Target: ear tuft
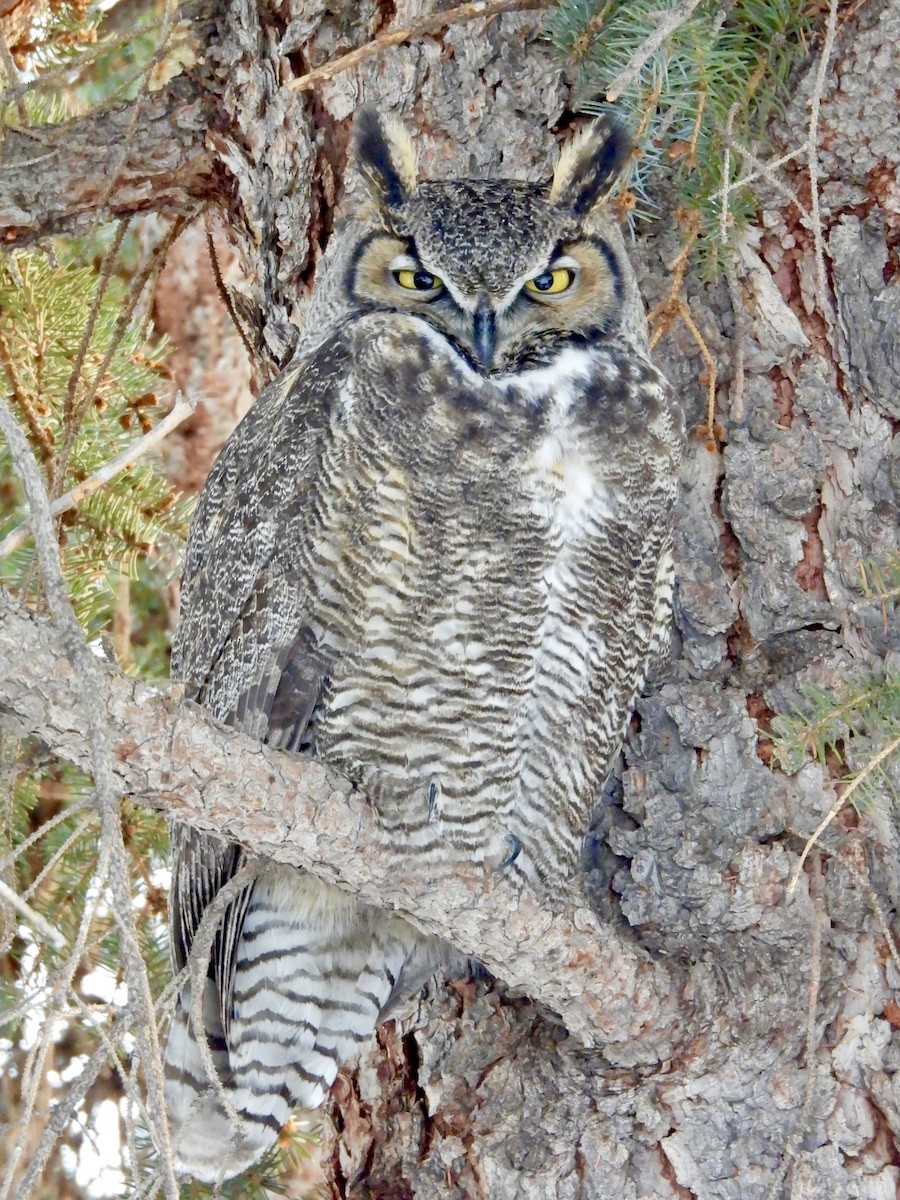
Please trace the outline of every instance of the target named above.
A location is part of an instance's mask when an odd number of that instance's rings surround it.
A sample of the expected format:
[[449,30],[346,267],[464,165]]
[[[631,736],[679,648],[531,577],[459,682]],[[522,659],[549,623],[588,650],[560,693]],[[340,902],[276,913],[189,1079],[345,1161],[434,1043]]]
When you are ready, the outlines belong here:
[[601,117],[581,129],[562,150],[554,172],[550,194],[551,203],[570,210],[579,218],[586,216],[590,210],[607,196],[626,163],[631,149],[630,139],[622,126],[610,117]]
[[409,136],[403,124],[395,118],[382,116],[371,107],[364,107],[358,111],[354,124],[353,149],[356,164],[376,202],[389,211],[401,209],[416,187],[415,153]]

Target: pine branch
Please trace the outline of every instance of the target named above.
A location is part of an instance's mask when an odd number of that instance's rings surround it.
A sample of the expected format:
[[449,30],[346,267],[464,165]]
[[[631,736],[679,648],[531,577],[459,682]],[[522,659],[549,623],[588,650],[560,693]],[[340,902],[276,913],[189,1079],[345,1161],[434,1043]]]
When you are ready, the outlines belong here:
[[[185,531],[188,503],[178,498],[155,461],[130,461],[153,446],[154,437],[135,446],[131,429],[151,433],[160,382],[166,377],[166,344],[150,340],[142,323],[131,319],[145,284],[157,274],[167,245],[181,223],[174,221],[127,290],[106,257],[100,270],[72,260],[52,267],[43,256],[22,252],[7,257],[0,272],[0,367],[11,377],[11,400],[46,473],[54,513],[71,505],[55,505],[56,497],[70,490],[79,510],[64,517],[63,568],[80,623],[94,632],[108,621],[116,605],[121,575],[134,575],[148,550],[179,542]],[[4,582],[18,589],[22,600],[37,596],[34,548],[22,545],[31,519],[24,503],[13,522],[11,510],[3,523],[0,559]],[[0,481],[13,499],[18,496],[6,447],[0,444]],[[176,419],[169,418],[155,437],[169,429]],[[163,661],[156,673],[166,674]]]
[[[198,87],[183,75],[158,91],[146,95],[124,162],[121,149],[135,111],[131,102],[56,125],[8,131],[5,139],[3,170],[0,174],[0,237],[6,246],[21,247],[62,232],[71,235],[87,232],[96,220],[154,211],[172,214],[194,214],[199,204],[221,195],[226,186],[204,141],[213,118]],[[115,174],[116,184],[107,198],[97,181],[110,179]]]
[[[110,886],[113,899],[113,914],[122,931],[122,957],[130,1000],[136,1015],[135,1028],[147,1081],[148,1107],[153,1119],[154,1135],[167,1168],[164,1189],[169,1200],[178,1200],[179,1191],[174,1174],[163,1096],[163,1072],[159,1039],[147,970],[137,938],[119,806],[119,794],[111,750],[111,729],[103,704],[102,672],[98,662],[88,646],[67,593],[48,497],[39,469],[25,437],[6,402],[0,398],[0,426],[30,505],[45,596],[74,685],[73,699],[82,710],[86,724],[88,757],[101,819],[101,848],[95,876],[98,883]],[[84,950],[90,923],[90,909],[86,905],[77,942],[70,955],[56,997],[68,992]],[[40,1052],[46,1058],[54,1024],[52,1019],[45,1022]],[[2,1190],[6,1194],[14,1176],[11,1163]],[[32,1074],[35,1081],[43,1076],[43,1066]],[[34,1104],[34,1088],[29,1101]]]
[[98,319],[101,313],[104,299],[113,269],[129,224],[127,217],[119,221],[114,237],[105,254],[98,273],[93,302],[82,335],[69,376],[63,410],[64,427],[71,430],[75,423],[75,399],[86,356],[94,336]]
[[[50,514],[55,517],[74,508],[117,475],[153,449],[172,431],[192,415],[196,407],[196,399],[179,400],[170,413],[148,433],[110,461],[98,469],[50,505]],[[29,515],[0,542],[0,561],[20,547],[30,536],[32,521]]]
[[846,806],[854,792],[874,773],[895,754],[900,750],[900,734],[885,744],[866,764],[862,770],[851,780],[814,832],[808,839],[792,873],[787,889],[787,895],[793,894],[802,872],[807,856],[816,845],[820,837]]
[[[724,5],[707,0],[570,0],[552,11],[547,23],[548,33],[576,71],[578,94],[586,111],[600,111],[613,101],[630,117],[637,150],[631,161],[627,195],[636,213],[636,197],[645,195],[649,175],[670,172],[686,212],[701,214],[701,234],[693,249],[705,255],[710,267],[727,261],[731,252],[730,233],[752,217],[756,204],[746,176],[732,180],[731,151],[749,161],[743,147],[763,137],[769,114],[786,100],[788,78],[800,55],[803,33],[810,24],[810,13],[787,0],[732,0]],[[603,105],[592,98],[605,96]]]
[[682,0],[682,2],[664,14],[658,25],[635,52],[625,67],[610,84],[606,92],[606,100],[612,104],[628,89],[632,87],[646,64],[672,34],[689,19],[701,0]]
[[8,904],[22,916],[44,937],[58,949],[64,950],[66,946],[65,940],[58,930],[50,925],[43,916],[32,908],[21,898],[0,878],[0,905]]
[[[626,1065],[665,1058],[713,1006],[726,1004],[711,964],[694,964],[688,978],[677,965],[653,962],[610,927],[602,927],[586,907],[553,911],[545,898],[513,887],[505,877],[460,865],[441,880],[384,841],[367,802],[348,781],[323,764],[300,756],[276,752],[232,730],[220,727],[194,705],[179,702],[177,688],[163,693],[96,663],[96,703],[107,716],[111,770],[117,787],[135,801],[208,832],[231,838],[263,856],[299,866],[358,895],[363,902],[404,915],[415,927],[450,940],[459,950],[482,961],[501,978],[562,1015],[571,1034],[588,1043],[602,1044],[607,1058]],[[90,768],[90,731],[60,633],[0,592],[0,661],[9,665],[0,681],[0,711],[6,726],[17,733],[37,736],[66,761]]]
[[[128,298],[116,318],[115,327],[102,360],[78,406],[71,413],[70,420],[65,422],[63,443],[59,458],[59,478],[63,476],[68,467],[69,459],[83,418],[96,399],[113,359],[122,345],[132,321],[144,290],[150,280],[158,278],[164,264],[167,253],[183,228],[186,219],[180,216],[175,219],[131,281]],[[105,290],[102,272],[98,284],[98,292]]]

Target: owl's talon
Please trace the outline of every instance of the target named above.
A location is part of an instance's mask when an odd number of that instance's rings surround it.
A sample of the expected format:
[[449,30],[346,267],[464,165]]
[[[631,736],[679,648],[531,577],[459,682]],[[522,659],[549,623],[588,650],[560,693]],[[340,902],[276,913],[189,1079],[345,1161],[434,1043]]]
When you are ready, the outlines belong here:
[[518,857],[522,849],[522,841],[518,836],[512,833],[505,834],[505,840],[511,847],[509,855],[500,865],[501,870],[513,864]]

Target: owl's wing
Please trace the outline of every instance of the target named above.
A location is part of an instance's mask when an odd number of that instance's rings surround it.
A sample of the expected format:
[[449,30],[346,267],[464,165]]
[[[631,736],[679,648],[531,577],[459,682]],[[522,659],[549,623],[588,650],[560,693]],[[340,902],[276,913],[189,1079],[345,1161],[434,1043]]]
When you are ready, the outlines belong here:
[[[346,353],[331,341],[306,362],[282,375],[269,387],[226,444],[214,466],[194,515],[185,562],[181,611],[173,645],[172,675],[184,683],[188,696],[201,702],[218,720],[279,748],[298,749],[320,694],[329,664],[311,629],[304,622],[304,601],[285,561],[284,540],[290,532],[291,516],[307,506],[329,413],[348,369]],[[184,966],[202,916],[220,889],[246,861],[241,848],[177,824],[172,831],[173,867],[170,913],[176,967]],[[227,1038],[232,1004],[236,951],[253,885],[233,900],[222,920],[211,959],[210,978],[215,980],[222,1031]]]
[[314,362],[287,371],[273,382],[230,437],[211,470],[194,514],[185,558],[180,613],[172,650],[172,676],[184,684],[188,697],[202,700],[221,721],[229,718],[211,681],[218,660],[235,633],[235,622],[253,620],[253,599],[260,577],[274,557],[285,505],[289,498],[302,505],[314,474],[329,393],[336,385],[336,369],[323,375]]
[[[361,345],[371,340],[365,323],[357,322],[356,339],[342,333],[276,382],[236,432],[217,462],[197,509],[187,557],[182,613],[173,649],[173,674],[217,719],[274,745],[298,747],[315,709],[333,657],[347,653],[352,636],[321,613],[329,566],[307,562],[326,503],[345,506],[343,449],[328,432],[352,398]],[[417,963],[441,961],[412,930],[362,906],[352,897],[299,871],[268,864],[225,914],[201,1001],[205,1033],[232,1112],[214,1094],[190,1015],[194,1003],[187,988],[178,998],[165,1051],[166,1104],[175,1134],[177,1168],[212,1183],[245,1169],[274,1141],[296,1104],[318,1107],[334,1080],[339,1066],[370,1038],[379,1014],[412,954]],[[175,827],[171,911],[177,956],[185,960],[205,909],[243,861],[243,851],[212,837]],[[372,515],[358,514],[345,526],[341,549],[365,539]],[[323,491],[323,458],[339,466],[332,489]]]

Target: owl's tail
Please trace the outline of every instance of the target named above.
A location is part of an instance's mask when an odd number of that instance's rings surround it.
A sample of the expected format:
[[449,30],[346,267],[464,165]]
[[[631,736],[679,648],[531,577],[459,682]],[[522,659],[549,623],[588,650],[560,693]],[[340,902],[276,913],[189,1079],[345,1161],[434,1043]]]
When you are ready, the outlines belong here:
[[349,895],[292,869],[271,867],[255,882],[235,954],[233,993],[228,1029],[223,1029],[216,984],[207,979],[203,1012],[209,1044],[224,1092],[239,1121],[229,1115],[211,1087],[191,1025],[189,988],[181,995],[172,1022],[165,1054],[166,1096],[177,1170],[214,1184],[246,1170],[273,1144],[296,1107],[315,1108],[322,1103],[341,1065],[369,1042],[379,1017],[413,967],[421,981],[423,964],[435,970],[440,953],[406,924],[360,904]]

